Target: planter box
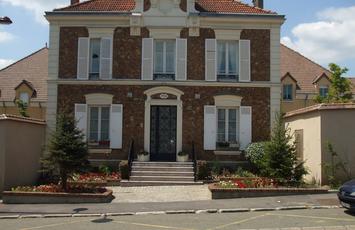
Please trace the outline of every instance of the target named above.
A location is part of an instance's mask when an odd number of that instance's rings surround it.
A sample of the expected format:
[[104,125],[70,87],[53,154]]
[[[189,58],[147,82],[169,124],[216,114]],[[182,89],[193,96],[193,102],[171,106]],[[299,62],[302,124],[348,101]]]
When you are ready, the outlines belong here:
[[319,194],[328,193],[328,189],[314,188],[220,188],[214,184],[210,184],[209,189],[212,194],[212,199],[224,199],[239,198],[258,197],[279,196],[296,195]]
[[99,187],[116,186],[120,186],[120,180],[109,180],[105,181],[95,181],[91,182],[73,181],[68,181],[68,185],[85,185],[91,187]]
[[138,161],[141,162],[148,162],[150,159],[150,155],[148,154],[149,155],[138,154],[137,157]]
[[75,203],[107,203],[111,202],[113,198],[114,198],[112,194],[112,190],[107,189],[104,193],[93,194],[89,193],[58,193],[36,192],[19,192],[7,191],[3,192],[3,203],[8,204],[52,204]]
[[181,156],[178,155],[177,157],[177,161],[180,162],[187,162],[189,159],[189,155],[185,155]]

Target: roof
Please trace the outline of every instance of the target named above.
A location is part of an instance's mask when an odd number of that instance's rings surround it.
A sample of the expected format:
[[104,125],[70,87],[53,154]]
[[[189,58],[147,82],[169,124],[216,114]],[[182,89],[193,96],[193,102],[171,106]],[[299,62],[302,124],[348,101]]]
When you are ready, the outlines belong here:
[[53,11],[98,11],[123,12],[128,12],[132,11],[135,7],[135,1],[133,0],[87,0],[89,1],[85,1],[74,4],[63,8],[56,9]]
[[271,11],[252,6],[249,5],[241,2],[240,0],[196,0],[195,6],[197,11],[204,12],[225,13],[229,13],[250,14],[275,14],[276,16],[276,13]]
[[283,116],[286,118],[292,117],[294,116],[303,114],[316,111],[327,110],[344,110],[355,109],[355,103],[322,103],[324,104],[319,104],[312,106],[307,107],[292,111],[288,112]]
[[1,70],[0,71],[0,91],[1,89],[0,101],[13,101],[15,98],[15,88],[25,80],[36,92],[37,97],[30,100],[37,102],[47,102],[47,87],[48,65],[48,48],[43,48]]
[[[263,14],[276,15],[276,13],[263,9],[246,4],[241,2],[241,0],[196,0],[195,6],[197,10],[201,12],[222,13],[255,14]],[[67,6],[67,7],[56,9],[53,11],[76,11],[80,12],[84,11],[89,12],[99,11],[104,12],[128,12],[132,11],[135,7],[135,0],[89,0],[86,1]]]
[[328,77],[332,74],[329,70],[313,61],[309,59],[301,54],[282,44],[281,45],[281,64],[280,68],[281,70],[281,76],[285,76],[288,72],[295,80],[296,78],[297,83],[300,88],[298,92],[303,93],[314,93],[314,87],[313,83],[315,79],[324,74],[326,74]]

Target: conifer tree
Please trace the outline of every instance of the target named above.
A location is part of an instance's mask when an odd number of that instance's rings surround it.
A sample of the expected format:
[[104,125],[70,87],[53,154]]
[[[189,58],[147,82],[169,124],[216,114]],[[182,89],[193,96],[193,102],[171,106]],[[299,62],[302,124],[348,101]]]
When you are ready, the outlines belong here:
[[76,121],[70,114],[62,114],[58,115],[57,120],[56,130],[52,134],[48,148],[48,150],[42,159],[43,166],[46,171],[52,171],[57,170],[61,179],[61,185],[63,190],[67,191],[67,180],[70,175],[75,172],[83,170],[88,164],[88,156],[87,145],[84,141],[84,134],[76,126]]

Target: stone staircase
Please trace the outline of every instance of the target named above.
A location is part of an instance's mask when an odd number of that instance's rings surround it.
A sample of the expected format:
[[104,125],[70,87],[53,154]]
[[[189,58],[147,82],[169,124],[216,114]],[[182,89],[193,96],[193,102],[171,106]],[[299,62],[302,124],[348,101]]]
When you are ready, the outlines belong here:
[[121,186],[158,186],[181,185],[201,185],[203,182],[195,182],[194,173],[193,162],[140,162],[134,161],[132,164],[132,169],[130,179],[121,181]]

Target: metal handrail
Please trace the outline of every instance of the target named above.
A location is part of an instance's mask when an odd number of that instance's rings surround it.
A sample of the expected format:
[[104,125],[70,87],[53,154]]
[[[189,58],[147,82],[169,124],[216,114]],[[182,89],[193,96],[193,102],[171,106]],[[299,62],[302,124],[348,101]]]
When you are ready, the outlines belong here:
[[129,173],[129,177],[131,176],[132,164],[132,163],[134,159],[134,139],[132,139],[130,143],[130,145],[128,155],[128,163]]
[[193,140],[192,142],[192,147],[191,152],[192,150],[192,156],[194,171],[194,180],[197,181],[197,156],[195,150],[195,145]]

